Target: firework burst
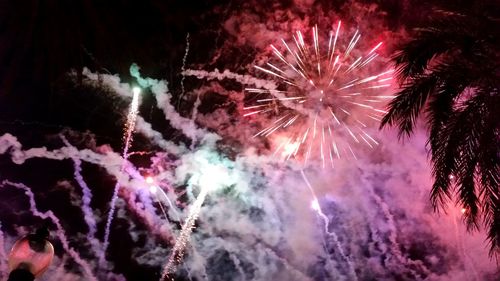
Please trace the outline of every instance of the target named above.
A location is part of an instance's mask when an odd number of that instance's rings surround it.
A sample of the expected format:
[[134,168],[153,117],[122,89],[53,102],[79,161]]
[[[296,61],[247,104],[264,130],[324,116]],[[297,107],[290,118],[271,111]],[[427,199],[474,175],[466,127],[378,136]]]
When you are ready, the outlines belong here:
[[[278,80],[278,87],[274,89],[246,88],[247,95],[246,116],[264,114],[275,117],[269,125],[254,135],[254,137],[265,137],[276,136],[278,143],[275,153],[280,154],[286,159],[294,158],[305,163],[314,156],[320,158],[324,168],[329,161],[333,168],[334,159],[346,156],[357,158],[351,144],[363,144],[371,148],[379,144],[366,130],[368,122],[379,121],[385,112],[384,107],[391,96],[379,94],[380,89],[390,87],[393,69],[370,74],[370,63],[379,57],[378,51],[384,43],[380,42],[365,52],[358,51],[356,47],[362,36],[357,29],[349,40],[342,40],[341,20],[329,34],[328,41],[320,42],[317,25],[312,28],[312,42],[308,43],[302,33],[298,30],[293,36],[293,43],[289,44],[282,38],[279,46],[270,45],[277,63],[270,61],[264,66],[253,66],[258,70]],[[275,132],[285,132],[279,135]]]

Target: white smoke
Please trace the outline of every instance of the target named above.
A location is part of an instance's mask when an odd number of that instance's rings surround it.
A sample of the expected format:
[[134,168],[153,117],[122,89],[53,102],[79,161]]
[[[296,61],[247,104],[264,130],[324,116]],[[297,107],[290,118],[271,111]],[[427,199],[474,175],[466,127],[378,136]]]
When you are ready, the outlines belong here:
[[[208,182],[210,189],[186,249],[186,254],[177,269],[177,277],[198,280],[262,281],[267,280],[422,280],[450,281],[488,280],[496,271],[495,263],[488,258],[483,233],[467,234],[461,222],[461,214],[455,206],[451,206],[448,214],[435,214],[428,200],[431,178],[425,145],[426,133],[419,127],[414,138],[404,143],[399,142],[395,133],[389,130],[379,134],[380,145],[372,150],[365,148],[360,150],[357,161],[345,159],[336,160],[333,169],[322,169],[320,163],[313,162],[304,170],[313,190],[313,195],[301,175],[302,167],[292,161],[284,162],[271,154],[260,155],[251,145],[259,142],[250,139],[253,129],[241,121],[241,111],[234,116],[221,109],[203,115],[196,110],[203,101],[202,95],[214,89],[242,107],[243,98],[234,90],[224,91],[223,82],[231,81],[243,86],[249,85],[276,90],[276,83],[228,70],[184,70],[181,75],[213,82],[205,89],[183,89],[181,93],[198,95],[190,119],[177,112],[166,81],[142,77],[136,65],[130,71],[146,93],[154,95],[156,104],[172,127],[193,142],[191,146],[175,143],[141,116],[137,117],[136,132],[165,151],[151,158],[156,183],[163,193],[152,194],[137,167],[128,161],[125,171],[121,169],[124,158],[110,148],[98,150],[78,149],[67,143],[59,149],[26,148],[11,134],[0,135],[0,154],[9,155],[15,165],[21,165],[35,158],[42,158],[48,161],[70,159],[74,164],[76,180],[84,191],[82,211],[90,230],[88,240],[93,240],[97,212],[88,209],[91,195],[78,167],[82,161],[101,167],[125,189],[117,203],[117,217],[129,222],[127,231],[134,243],[144,239],[144,244],[131,251],[136,262],[144,266],[157,268],[159,275],[172,250],[172,245],[203,184]],[[302,19],[283,8],[267,9],[255,4],[254,11],[243,10],[230,16],[224,24],[227,32],[235,38],[226,45],[239,46],[251,43],[262,50],[273,40],[292,29],[311,25],[310,15]],[[84,260],[68,243],[73,237],[67,237],[58,218],[51,212],[41,212],[36,209],[35,199],[29,188],[23,184],[4,181],[3,187],[14,186],[24,191],[28,197],[33,215],[51,219],[56,226],[57,237],[63,244],[65,252],[42,280],[97,280],[125,280],[124,276],[116,275],[97,265],[96,261]],[[105,87],[124,99],[131,99],[131,85],[122,82],[118,76],[98,74],[85,70],[86,82],[96,87]],[[296,1],[300,11],[320,10],[314,1]],[[67,258],[77,262],[79,269],[68,272],[65,266]],[[226,138],[239,140],[239,146],[227,149]],[[5,243],[0,231],[0,259],[4,255]],[[268,53],[261,51],[255,61],[266,61]],[[330,13],[318,11],[319,20],[329,19]],[[371,9],[354,5],[350,9],[362,9],[368,15]],[[359,23],[364,27],[378,23],[364,21]],[[158,209],[157,200],[162,202],[165,213]],[[100,241],[85,241],[96,248]],[[230,126],[232,118],[240,121],[236,126]],[[367,128],[370,133],[376,132],[377,128]],[[217,128],[221,124],[226,124],[228,128]],[[316,203],[323,213],[318,214]],[[266,20],[263,24],[259,12]]]

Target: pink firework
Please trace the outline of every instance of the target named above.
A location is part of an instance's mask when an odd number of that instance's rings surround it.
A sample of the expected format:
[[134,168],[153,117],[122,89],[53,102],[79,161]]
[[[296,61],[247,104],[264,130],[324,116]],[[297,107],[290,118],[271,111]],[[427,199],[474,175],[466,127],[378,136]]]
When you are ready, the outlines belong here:
[[352,144],[363,144],[372,148],[379,144],[366,130],[369,122],[378,122],[385,113],[385,104],[394,96],[380,95],[380,90],[391,86],[392,69],[368,74],[373,67],[369,65],[379,57],[378,51],[384,43],[380,42],[363,53],[355,48],[362,36],[357,29],[350,39],[342,40],[341,21],[335,25],[335,30],[330,32],[328,41],[320,42],[317,25],[312,28],[312,42],[307,43],[301,31],[294,33],[292,45],[282,39],[279,46],[270,45],[276,58],[262,66],[253,66],[258,70],[276,79],[279,83],[276,89],[245,88],[250,95],[245,98],[249,104],[244,109],[249,111],[244,115],[265,114],[272,117],[272,122],[253,137],[274,137],[278,143],[275,153],[279,153],[286,159],[294,158],[305,163],[313,157],[321,160],[324,167],[326,162],[330,162],[332,166],[335,158],[349,157],[356,158]]

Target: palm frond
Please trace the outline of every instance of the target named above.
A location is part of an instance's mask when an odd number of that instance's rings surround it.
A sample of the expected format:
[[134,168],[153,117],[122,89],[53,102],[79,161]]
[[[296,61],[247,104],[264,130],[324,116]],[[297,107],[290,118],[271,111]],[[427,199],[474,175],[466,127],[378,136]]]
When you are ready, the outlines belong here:
[[[427,100],[434,101],[433,107],[428,108],[427,112],[433,115],[444,115],[435,120],[441,123],[449,113],[453,100],[461,94],[466,85],[470,84],[475,79],[477,79],[475,70],[470,68],[460,60],[455,60],[450,63],[440,63],[433,67],[430,74],[424,75],[417,75],[415,78],[407,79],[402,90],[396,93],[396,97],[389,103],[389,108],[388,113],[382,118],[381,127],[388,125],[396,125],[399,127],[400,137],[404,135],[408,136],[412,133],[414,125],[421,112],[425,107]],[[439,99],[432,97],[435,95],[441,96]],[[440,95],[439,91],[443,92]],[[429,119],[434,121],[434,118]]]
[[400,137],[404,135],[408,136],[413,132],[413,128],[416,121],[430,94],[435,90],[438,85],[438,80],[437,76],[423,75],[416,78],[404,85],[402,90],[397,93],[395,98],[389,103],[389,109],[387,114],[383,118],[381,122],[381,128],[387,125],[397,125],[399,128],[399,135]]
[[474,40],[476,31],[475,26],[477,25],[472,21],[464,22],[464,17],[457,15],[449,15],[446,17],[434,17],[429,24],[425,27],[415,29],[415,34],[410,40],[402,45],[392,58],[395,65],[396,71],[398,78],[402,81],[414,76],[423,74],[428,67],[431,60],[445,54],[456,53],[457,50],[469,49],[466,46],[471,44]]
[[484,125],[484,130],[480,140],[481,149],[478,153],[478,168],[480,192],[480,196],[483,202],[482,211],[484,219],[484,224],[488,229],[488,236],[490,243],[490,256],[495,253],[499,254],[500,248],[500,191],[499,187],[500,183],[500,120],[498,117],[497,111],[500,106],[500,98],[493,88],[479,94],[485,99],[484,113],[482,117]]
[[498,44],[497,39],[499,35],[499,30],[493,27],[499,25],[499,19],[480,15],[466,15],[462,13],[439,11],[434,11],[425,26],[415,29],[409,40],[401,44],[393,56],[392,60],[395,66],[398,79],[403,82],[407,79],[423,74],[430,66],[430,62],[436,59],[443,59],[455,58],[469,60],[469,61],[498,58],[497,48]]
[[431,148],[431,157],[433,164],[433,174],[435,181],[431,193],[431,199],[436,210],[440,206],[445,206],[446,201],[451,197],[450,182],[450,178],[457,169],[457,161],[454,154],[460,144],[461,138],[451,136],[455,126],[460,126],[460,124],[453,124],[450,120],[454,113],[454,109],[455,101],[463,95],[466,88],[470,83],[476,79],[474,70],[468,68],[466,64],[459,60],[454,60],[449,63],[442,62],[433,69],[433,75],[437,76],[442,83],[429,99],[426,110],[430,132],[428,142]]
[[[496,213],[500,206],[498,185],[499,179],[500,148],[499,143],[499,123],[495,109],[500,107],[499,96],[492,94],[492,89],[479,89],[473,97],[466,101],[453,114],[439,132],[432,151],[433,161],[433,173],[436,179],[431,192],[431,197],[434,207],[441,205],[451,196],[449,175],[453,175],[457,178],[455,183],[459,202],[466,210],[465,215],[466,223],[469,229],[479,229],[479,214],[483,215],[484,223],[490,228],[496,223]],[[493,249],[498,249],[500,238],[500,229],[490,229],[489,237]]]
[[401,89],[389,105],[388,112],[382,119],[381,128],[387,125],[396,125],[399,130],[399,137],[411,134],[418,118],[424,110],[430,131],[428,142],[431,148],[432,172],[435,180],[431,192],[431,200],[435,209],[445,206],[450,199],[456,196],[457,202],[465,209],[464,218],[469,230],[479,228],[481,219],[488,229],[488,238],[490,242],[490,254],[500,254],[500,193],[499,189],[500,167],[500,119],[497,111],[500,109],[499,84],[500,78],[500,53],[498,42],[499,30],[491,27],[498,25],[499,19],[473,5],[474,9],[464,10],[457,12],[442,12],[430,20],[426,26],[415,30],[415,36],[401,46],[392,59],[395,65]]
[[447,121],[453,113],[453,103],[458,91],[459,94],[463,89],[452,88],[448,87],[441,87],[428,103],[427,111],[428,117],[428,123],[430,130],[428,142],[431,148],[431,157],[433,165],[432,171],[435,181],[431,193],[431,199],[436,210],[439,206],[445,206],[445,202],[451,198],[450,182],[450,178],[456,169],[456,161],[453,156],[453,153],[450,153],[457,144],[457,139],[451,139],[449,132],[445,129],[451,125]]
[[489,252],[490,256],[496,256],[500,255],[500,237],[499,233],[500,225],[500,211],[498,199],[496,204],[497,208],[493,210],[492,215],[491,213],[492,217],[491,221],[488,221],[488,230],[487,235],[490,242],[490,250]]

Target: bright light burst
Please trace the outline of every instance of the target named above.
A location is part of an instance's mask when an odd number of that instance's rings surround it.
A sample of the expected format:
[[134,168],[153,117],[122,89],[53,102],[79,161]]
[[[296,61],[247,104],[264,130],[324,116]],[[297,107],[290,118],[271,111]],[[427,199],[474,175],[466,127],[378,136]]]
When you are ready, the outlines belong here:
[[[279,139],[275,153],[280,153],[285,159],[294,158],[306,162],[316,153],[321,159],[324,167],[327,160],[333,165],[333,158],[341,158],[344,153],[356,159],[351,143],[361,143],[371,148],[379,144],[366,130],[369,121],[379,121],[386,112],[383,108],[392,96],[378,94],[381,88],[391,87],[392,69],[370,74],[365,74],[371,70],[369,64],[379,56],[377,52],[383,44],[381,41],[364,53],[354,49],[362,37],[357,29],[349,41],[341,40],[341,20],[335,25],[335,31],[330,32],[328,42],[320,42],[317,25],[312,30],[312,44],[307,43],[302,33],[298,30],[293,36],[293,44],[288,43],[282,38],[279,46],[270,45],[278,62],[267,62],[265,67],[253,66],[258,70],[277,79],[281,82],[276,89],[247,88],[244,90],[253,95],[247,96],[246,116],[261,114],[277,116],[267,127],[257,133],[253,137],[269,137],[279,131],[285,131],[285,137]],[[327,45],[327,48],[320,48],[320,45]]]

